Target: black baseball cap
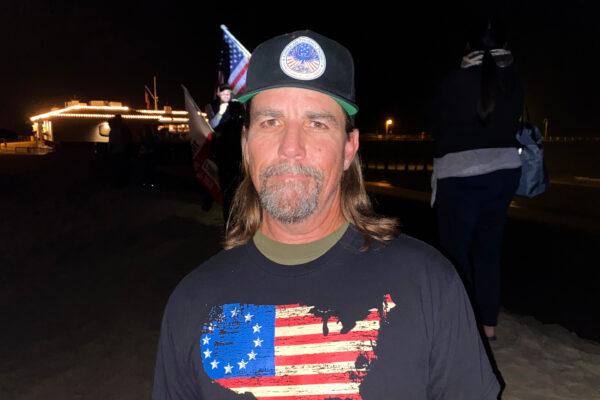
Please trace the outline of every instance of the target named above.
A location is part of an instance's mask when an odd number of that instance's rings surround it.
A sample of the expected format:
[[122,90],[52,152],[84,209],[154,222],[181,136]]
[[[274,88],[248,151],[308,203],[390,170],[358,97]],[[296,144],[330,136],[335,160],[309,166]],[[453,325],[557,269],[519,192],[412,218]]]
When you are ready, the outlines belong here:
[[303,30],[278,36],[259,45],[252,53],[246,78],[247,92],[238,97],[239,102],[244,103],[260,92],[268,89],[284,87],[294,87],[311,89],[331,96],[351,117],[359,111],[355,101],[354,74],[354,64],[350,52],[343,46],[335,41],[309,30]]

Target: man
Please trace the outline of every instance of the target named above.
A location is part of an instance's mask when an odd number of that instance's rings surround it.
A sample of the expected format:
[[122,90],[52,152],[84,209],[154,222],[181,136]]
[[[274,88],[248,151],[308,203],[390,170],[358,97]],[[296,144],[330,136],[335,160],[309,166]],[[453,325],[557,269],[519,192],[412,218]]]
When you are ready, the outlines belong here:
[[214,153],[215,161],[218,167],[219,185],[223,193],[223,215],[225,223],[227,222],[233,196],[240,180],[240,174],[241,154],[240,141],[243,119],[243,107],[238,101],[232,101],[232,94],[231,89],[226,83],[218,87],[217,98],[206,107],[206,111],[211,127],[215,130]]
[[394,237],[395,220],[375,216],[364,189],[358,157],[358,130],[353,128],[353,117],[358,110],[355,103],[353,62],[349,51],[339,44],[309,30],[279,36],[260,45],[252,55],[247,77],[248,91],[240,100],[247,103],[248,118],[242,137],[244,176],[235,197],[223,251],[186,277],[173,293],[165,310],[158,353],[153,395],[155,399],[456,399],[496,399],[498,384],[485,355],[465,292],[452,266],[432,248],[407,236]]

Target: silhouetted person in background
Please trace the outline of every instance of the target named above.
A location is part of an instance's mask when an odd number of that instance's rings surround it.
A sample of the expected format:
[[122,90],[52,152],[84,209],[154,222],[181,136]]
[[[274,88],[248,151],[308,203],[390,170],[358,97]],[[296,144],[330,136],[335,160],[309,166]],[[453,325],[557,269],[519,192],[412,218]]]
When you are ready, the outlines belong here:
[[218,97],[206,106],[206,111],[209,121],[215,132],[215,139],[213,142],[213,154],[218,168],[219,184],[223,194],[223,215],[225,223],[227,223],[232,200],[240,180],[241,150],[241,133],[244,113],[242,104],[232,99],[232,93],[230,87],[225,84],[219,86],[217,96]]
[[500,304],[500,259],[501,245],[508,207],[519,184],[521,162],[518,153],[518,143],[515,137],[523,107],[523,91],[514,67],[512,54],[506,47],[506,31],[502,25],[487,21],[470,32],[467,53],[462,59],[461,68],[450,72],[442,84],[433,103],[428,120],[429,132],[435,137],[436,145],[432,183],[432,203],[436,209],[440,244],[457,267],[471,296],[478,319],[487,338],[494,340]]
[[122,188],[128,185],[130,176],[130,161],[132,142],[131,132],[123,120],[121,116],[117,114],[114,118],[109,121],[110,130],[109,135],[108,153],[111,166],[111,170],[113,185],[118,188]]

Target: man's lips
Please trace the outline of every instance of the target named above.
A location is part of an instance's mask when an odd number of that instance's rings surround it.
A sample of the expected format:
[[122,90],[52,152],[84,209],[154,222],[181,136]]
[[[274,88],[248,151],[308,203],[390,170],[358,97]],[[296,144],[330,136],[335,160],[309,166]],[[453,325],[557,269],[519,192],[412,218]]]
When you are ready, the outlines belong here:
[[312,178],[311,176],[302,174],[280,174],[272,176],[272,178],[287,179],[307,179]]

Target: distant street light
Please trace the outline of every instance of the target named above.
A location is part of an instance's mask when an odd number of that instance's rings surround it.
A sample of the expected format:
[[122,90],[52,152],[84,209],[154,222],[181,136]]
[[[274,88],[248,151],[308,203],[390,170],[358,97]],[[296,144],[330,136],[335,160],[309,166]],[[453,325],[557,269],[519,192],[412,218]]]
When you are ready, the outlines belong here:
[[385,124],[385,131],[386,135],[390,133],[389,127],[394,124],[392,119],[388,119]]

